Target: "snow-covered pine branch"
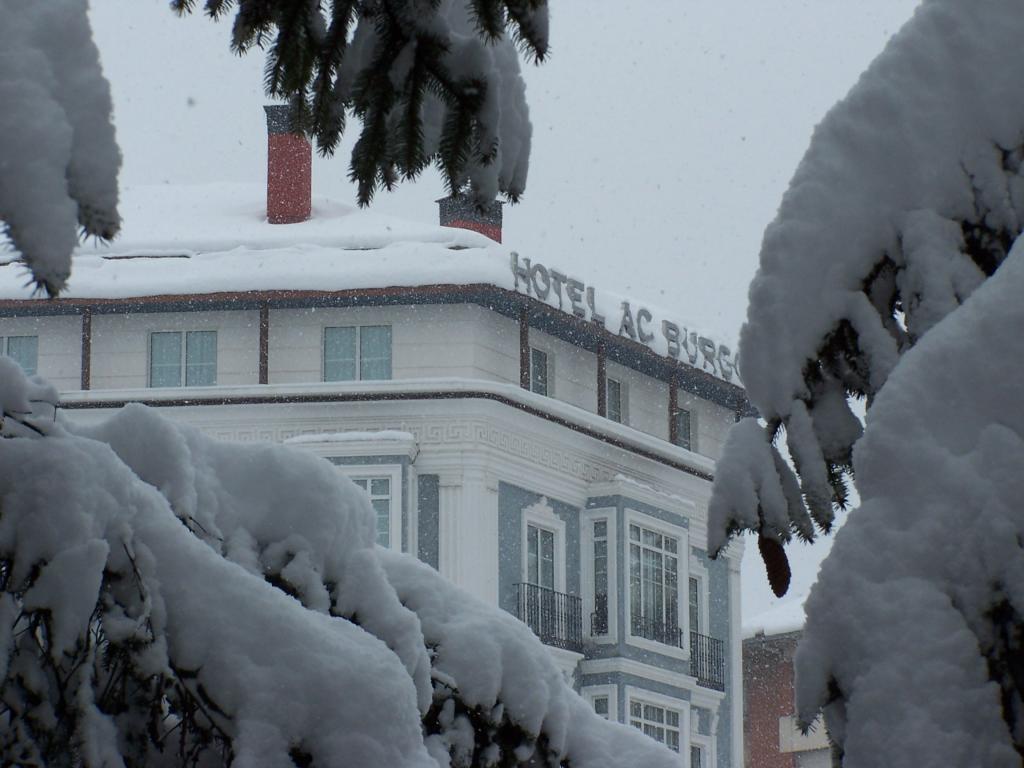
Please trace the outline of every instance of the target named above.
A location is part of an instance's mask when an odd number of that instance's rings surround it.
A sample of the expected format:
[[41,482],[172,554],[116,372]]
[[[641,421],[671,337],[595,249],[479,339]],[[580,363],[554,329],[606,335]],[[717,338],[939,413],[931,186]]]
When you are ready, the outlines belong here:
[[0,386],[4,408],[47,428],[0,441],[0,764],[49,765],[71,763],[94,767],[119,765],[388,766],[564,765],[600,768],[624,765],[673,766],[679,756],[634,729],[601,719],[564,681],[546,649],[524,624],[462,592],[414,558],[376,548],[373,513],[365,496],[323,459],[284,446],[222,444],[141,406],[128,406],[97,426],[86,428],[53,417],[51,391],[23,375],[12,361],[0,358]]
[[[288,99],[298,126],[314,135],[322,154],[332,154],[346,128],[346,117],[352,113],[363,123],[351,157],[350,178],[358,184],[358,202],[368,204],[377,190],[416,176],[431,163],[438,164],[452,193],[468,186],[480,204],[488,204],[501,192],[513,203],[525,190],[531,131],[517,47],[539,62],[548,52],[547,0],[332,0],[324,3],[253,0],[204,0],[205,11],[214,18],[228,15],[236,5],[232,46],[240,53],[257,46],[266,49],[265,85],[268,95]],[[181,13],[192,11],[197,0],[174,0],[171,5]]]
[[[862,504],[839,533],[806,604],[807,624],[796,658],[798,714],[806,726],[821,708],[842,766],[1019,766],[1024,752],[1024,579],[1024,407],[1021,403],[1024,255],[1019,237],[1024,216],[1024,101],[1018,93],[1024,73],[1024,10],[1018,0],[926,0],[848,95],[824,118],[765,238],[740,349],[747,392],[768,426],[747,419],[733,428],[718,467],[710,509],[710,548],[717,552],[737,531],[757,531],[776,592],[784,592],[789,574],[781,544],[831,528],[833,504],[845,503],[845,475],[854,472]],[[868,408],[864,429],[849,407],[851,398],[865,398]],[[784,429],[794,472],[774,444]]]
[[[1024,16],[1015,0],[927,0],[819,127],[763,240],[760,267],[751,286],[748,319],[740,335],[744,382],[749,397],[767,423],[767,437],[748,427],[737,428],[718,470],[719,478],[748,474],[756,463],[759,492],[749,493],[749,483],[718,482],[713,500],[712,549],[719,549],[732,533],[750,529],[778,542],[815,536],[811,520],[826,532],[831,527],[833,502],[844,506],[852,447],[861,435],[861,424],[849,407],[850,398],[865,398],[869,405],[905,352],[999,268],[1024,221],[1024,102],[1017,94],[1024,67],[1024,51],[1014,42],[1024,30]],[[772,445],[783,431],[796,472],[795,477]]]
[[108,84],[103,77],[88,21],[86,0],[0,0],[0,228],[29,267],[31,280],[52,296],[62,289],[70,272],[71,251],[78,242],[78,232],[103,239],[113,238],[119,228],[117,176],[121,161],[111,121],[112,103]]

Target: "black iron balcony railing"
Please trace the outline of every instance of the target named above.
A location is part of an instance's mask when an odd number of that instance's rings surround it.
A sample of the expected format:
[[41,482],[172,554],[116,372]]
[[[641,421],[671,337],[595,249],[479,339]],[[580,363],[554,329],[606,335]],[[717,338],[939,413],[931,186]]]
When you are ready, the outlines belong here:
[[631,618],[631,634],[640,637],[677,648],[683,648],[683,631],[675,624],[669,624],[638,614],[633,614]]
[[581,599],[577,596],[561,593],[551,589],[527,583],[518,583],[517,617],[529,626],[543,643],[556,647],[578,652],[583,649],[582,614]]
[[701,634],[697,632],[690,632],[690,657],[691,675],[697,679],[698,685],[720,691],[725,691],[725,657],[724,644],[722,640]]

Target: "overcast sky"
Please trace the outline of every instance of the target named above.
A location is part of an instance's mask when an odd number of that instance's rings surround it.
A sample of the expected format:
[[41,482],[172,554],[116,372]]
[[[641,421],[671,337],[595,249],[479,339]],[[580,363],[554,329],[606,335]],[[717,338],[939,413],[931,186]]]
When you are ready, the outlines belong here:
[[[816,124],[912,13],[917,0],[550,0],[552,54],[548,63],[524,68],[534,132],[528,187],[522,204],[505,210],[504,241],[524,256],[571,272],[587,282],[656,305],[684,325],[706,328],[725,340],[735,339],[745,314],[746,287],[756,268],[760,241]],[[261,55],[257,52],[239,60],[228,52],[229,27],[198,16],[179,20],[167,8],[167,0],[92,0],[94,31],[115,100],[115,120],[124,158],[122,184],[194,184],[212,181],[265,181],[265,154]],[[413,220],[436,221],[435,199],[445,191],[433,171],[392,195],[379,195],[375,208]],[[314,161],[314,193],[354,202],[354,189],[346,180],[351,137],[334,158]],[[752,545],[744,564],[744,617],[752,618],[774,604]],[[824,546],[794,550],[794,598],[802,596],[812,581]]]

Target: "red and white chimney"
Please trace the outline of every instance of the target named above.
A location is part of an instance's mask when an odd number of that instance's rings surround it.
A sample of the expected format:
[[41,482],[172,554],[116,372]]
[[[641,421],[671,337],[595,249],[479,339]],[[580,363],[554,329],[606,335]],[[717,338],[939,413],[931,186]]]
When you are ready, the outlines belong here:
[[269,105],[264,107],[267,119],[268,140],[267,195],[267,218],[270,224],[282,224],[302,222],[311,217],[311,180],[312,154],[310,142],[302,132],[293,130],[290,107],[286,105]]
[[441,226],[461,228],[478,232],[499,243],[502,241],[502,202],[495,201],[481,211],[475,203],[471,195],[464,192],[436,200],[439,205],[439,219]]

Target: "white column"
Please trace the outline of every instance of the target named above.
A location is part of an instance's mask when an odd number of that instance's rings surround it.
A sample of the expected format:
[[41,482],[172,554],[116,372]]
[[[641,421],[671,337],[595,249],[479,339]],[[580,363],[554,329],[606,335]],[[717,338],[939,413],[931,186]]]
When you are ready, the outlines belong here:
[[460,534],[462,490],[462,475],[454,473],[441,473],[439,479],[438,547],[439,547],[438,561],[439,573],[459,585],[459,574],[458,563]]
[[439,480],[439,569],[442,574],[464,589],[493,605],[498,605],[498,485],[494,478],[482,469],[468,468],[461,473],[441,474]]

